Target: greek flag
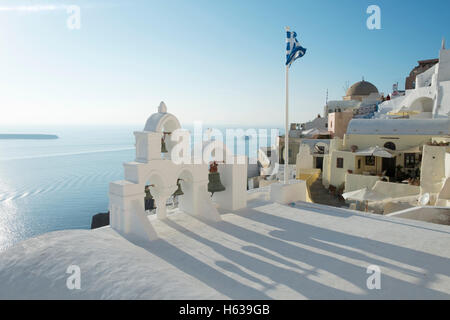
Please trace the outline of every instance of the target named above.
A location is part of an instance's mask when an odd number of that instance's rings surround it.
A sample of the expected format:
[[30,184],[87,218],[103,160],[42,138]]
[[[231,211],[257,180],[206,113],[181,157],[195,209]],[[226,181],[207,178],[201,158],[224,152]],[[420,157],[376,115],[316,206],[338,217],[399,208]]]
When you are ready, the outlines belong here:
[[297,33],[296,32],[292,32],[288,30],[287,33],[286,44],[287,42],[286,53],[286,65],[289,67],[295,60],[304,56],[306,52],[306,48],[303,48],[299,43],[296,38],[297,37]]

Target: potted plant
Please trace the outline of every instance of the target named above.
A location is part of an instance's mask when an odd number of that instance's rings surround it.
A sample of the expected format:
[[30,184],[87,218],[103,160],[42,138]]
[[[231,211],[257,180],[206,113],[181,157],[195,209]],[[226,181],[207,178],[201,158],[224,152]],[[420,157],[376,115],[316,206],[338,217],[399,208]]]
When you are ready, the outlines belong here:
[[351,150],[353,153],[357,151],[358,150],[358,146],[354,145],[352,145],[351,148]]

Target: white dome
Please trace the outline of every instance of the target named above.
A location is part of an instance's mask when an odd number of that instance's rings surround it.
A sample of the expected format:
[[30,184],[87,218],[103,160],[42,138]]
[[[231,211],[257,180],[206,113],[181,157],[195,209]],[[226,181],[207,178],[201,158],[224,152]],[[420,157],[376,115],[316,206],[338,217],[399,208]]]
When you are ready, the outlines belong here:
[[167,107],[164,102],[161,102],[158,108],[158,112],[151,115],[148,119],[144,127],[144,131],[151,132],[161,132],[165,131],[168,132],[172,132],[177,129],[182,128],[177,118],[173,115],[167,112]]

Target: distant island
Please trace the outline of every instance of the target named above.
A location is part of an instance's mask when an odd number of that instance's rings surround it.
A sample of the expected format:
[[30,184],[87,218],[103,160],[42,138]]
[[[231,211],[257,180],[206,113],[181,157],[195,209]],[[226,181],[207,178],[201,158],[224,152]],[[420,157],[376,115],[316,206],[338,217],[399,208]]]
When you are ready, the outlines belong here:
[[56,135],[44,134],[0,134],[0,140],[27,140],[45,140],[56,139],[60,138]]

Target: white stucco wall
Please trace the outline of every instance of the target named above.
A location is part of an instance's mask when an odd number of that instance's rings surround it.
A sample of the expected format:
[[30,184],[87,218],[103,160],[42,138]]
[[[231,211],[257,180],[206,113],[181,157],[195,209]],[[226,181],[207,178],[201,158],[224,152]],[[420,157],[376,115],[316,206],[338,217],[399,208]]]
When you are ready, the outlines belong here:
[[446,152],[445,155],[445,176],[446,178],[450,178],[450,153],[448,152]]
[[[333,151],[330,156],[330,175],[329,184],[338,187],[345,183],[345,178],[348,170],[355,170],[355,164],[354,153],[349,152],[345,151]],[[337,168],[337,158],[343,158],[344,163],[343,164],[343,168]]]
[[439,193],[443,185],[446,175],[445,160],[446,162],[446,147],[432,146],[424,145],[423,152],[421,170],[421,192],[422,194],[426,193],[435,194]]
[[362,189],[366,187],[370,190],[380,179],[380,177],[376,176],[370,176],[351,174],[347,173],[345,177],[345,192],[349,192],[358,190]]
[[314,158],[311,152],[309,145],[303,144],[300,145],[299,153],[297,154],[297,158],[296,165],[297,169],[313,169],[314,167]]
[[433,78],[437,71],[439,64],[437,64],[432,67],[424,72],[420,74],[416,77],[416,88],[427,87],[433,84]]
[[283,204],[287,204],[295,202],[300,201],[306,202],[308,197],[307,196],[307,190],[306,181],[302,180],[290,180],[288,184],[280,183],[274,183],[270,185],[270,200],[277,203]]
[[358,150],[362,150],[367,149],[371,147],[378,146],[382,147],[388,142],[393,142],[396,147],[396,151],[406,150],[416,146],[424,144],[432,140],[433,135],[393,135],[389,134],[383,135],[358,135],[346,134],[345,137],[345,144],[344,148],[349,150],[352,145],[358,146]]
[[450,81],[440,81],[438,87],[438,98],[436,102],[435,110],[433,111],[437,114],[444,115],[449,115],[450,111]]
[[332,170],[334,170],[334,168],[331,161],[333,151],[341,150],[343,146],[343,139],[337,138],[338,137],[335,138],[330,140],[329,153],[329,154],[324,155],[323,161],[322,178],[322,182],[325,187],[328,188],[331,183],[330,184],[332,174]]
[[433,223],[448,225],[450,225],[450,208],[432,207],[417,207],[409,209],[403,211],[390,214],[389,217],[393,217],[400,218],[409,219],[428,222]]
[[450,81],[450,50],[442,50],[441,49],[439,58],[438,75],[438,81],[442,82],[443,81]]
[[322,184],[327,188],[329,187],[330,183],[330,155],[325,155],[323,159],[322,178]]
[[377,181],[373,187],[373,191],[384,195],[393,198],[398,198],[419,195],[420,191],[420,187],[407,184],[393,183],[385,182],[381,181]]
[[247,161],[239,160],[240,156],[236,156],[234,164],[220,164],[218,169],[222,184],[226,187],[225,191],[214,194],[212,198],[221,208],[228,210],[238,210],[247,206]]

